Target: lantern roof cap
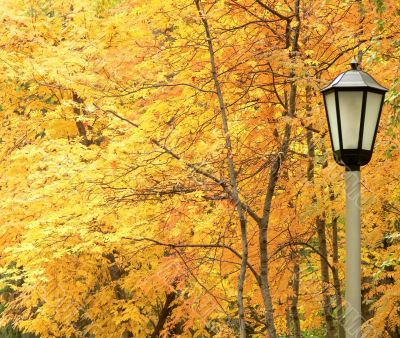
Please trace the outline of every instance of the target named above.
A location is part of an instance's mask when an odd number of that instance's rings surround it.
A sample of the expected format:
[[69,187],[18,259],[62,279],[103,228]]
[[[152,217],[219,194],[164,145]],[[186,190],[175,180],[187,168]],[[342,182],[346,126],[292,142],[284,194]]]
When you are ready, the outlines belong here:
[[359,89],[369,88],[377,90],[384,92],[387,92],[387,88],[382,86],[371,76],[367,73],[359,69],[359,65],[357,61],[353,60],[350,65],[352,69],[342,73],[335,78],[330,84],[322,89],[321,92],[327,91],[331,89],[350,88],[361,88]]

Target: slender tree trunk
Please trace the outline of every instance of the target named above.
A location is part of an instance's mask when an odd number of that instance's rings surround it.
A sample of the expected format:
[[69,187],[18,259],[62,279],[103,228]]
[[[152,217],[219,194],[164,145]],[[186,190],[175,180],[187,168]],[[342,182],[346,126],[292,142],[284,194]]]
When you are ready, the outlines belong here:
[[325,218],[317,218],[317,232],[318,236],[320,257],[321,275],[322,288],[323,300],[323,306],[327,332],[326,335],[327,338],[335,338],[335,329],[333,317],[333,313],[329,293],[329,284],[330,286],[329,277],[329,268],[326,260],[328,256],[327,254],[326,233],[326,225]]
[[338,233],[337,218],[335,217],[332,221],[332,234],[333,256],[333,267],[332,271],[336,302],[337,319],[339,331],[339,338],[345,338],[345,332],[343,324],[344,317],[343,316],[343,305],[341,292],[341,288],[338,270],[339,257],[338,252]]
[[[306,134],[307,143],[308,151],[308,158],[307,177],[308,181],[313,182],[314,180],[314,175],[315,163],[314,165],[315,157],[315,146],[313,137],[312,124],[310,124],[307,129]],[[311,117],[312,114],[311,109],[312,111],[311,104],[312,94],[312,90],[310,86],[306,86],[306,105],[307,117]]]
[[[291,312],[293,324],[293,334],[294,338],[301,338],[301,330],[299,314],[298,307],[298,303],[300,288],[300,262],[295,258],[294,268],[293,275],[293,296],[291,306]],[[296,57],[299,47],[298,41],[299,41],[301,27],[300,12],[300,0],[295,0],[294,5],[294,16],[297,21],[297,24],[293,30],[293,37],[291,41],[292,47],[292,57]],[[295,116],[296,108],[296,103],[297,87],[296,82],[293,82],[291,86],[289,106],[289,115],[293,117]],[[294,71],[291,77],[295,76]]]
[[176,307],[173,303],[176,298],[176,294],[175,292],[171,292],[167,294],[166,293],[166,298],[162,308],[161,309],[160,313],[158,315],[158,321],[151,336],[151,338],[155,338],[160,337],[160,335],[168,318],[171,314],[173,309]]
[[[279,176],[280,167],[286,157],[290,142],[291,130],[290,124],[286,124],[282,143],[278,153],[272,163],[264,203],[263,212],[263,216],[259,224],[259,237],[260,259],[260,286],[265,308],[265,321],[267,326],[268,338],[277,338],[276,328],[274,321],[274,310],[269,286],[268,275],[269,264],[268,261],[268,251],[267,238],[269,222],[270,218],[272,201],[275,189]],[[294,59],[299,47],[298,42],[300,31],[300,0],[296,0],[294,8],[294,18],[299,22],[294,28],[290,28],[290,22],[288,22],[287,38],[291,45],[292,50],[289,55]],[[288,117],[294,117],[296,110],[296,102],[297,88],[294,70],[288,75],[291,80],[289,96],[289,103],[287,113]]]
[[291,305],[290,300],[288,300],[287,305],[285,310],[286,320],[286,338],[290,338],[291,336],[291,314],[290,309]]
[[[261,292],[265,308],[265,322],[267,327],[268,337],[273,338],[277,338],[277,335],[274,320],[274,310],[269,286],[268,275],[269,264],[268,261],[268,252],[267,237],[271,208],[272,200],[278,178],[278,175],[281,163],[281,159],[278,155],[274,161],[271,168],[264,207],[263,217],[259,225],[259,237],[260,259],[260,284]],[[282,155],[286,156],[287,147],[284,147]],[[286,134],[290,135],[290,127],[286,127]],[[289,139],[288,135],[287,141]]]
[[240,271],[238,281],[238,292],[237,297],[239,320],[239,329],[241,338],[246,338],[246,327],[244,305],[243,294],[244,296],[244,285],[246,274],[248,255],[247,226],[247,220],[240,200],[233,157],[233,150],[229,130],[227,112],[217,70],[213,41],[206,14],[202,6],[201,0],[194,0],[196,7],[205,31],[209,53],[212,76],[219,104],[221,118],[222,120],[225,139],[225,146],[228,153],[227,155],[228,169],[233,197],[239,217],[241,233],[242,255]]
[[[318,217],[316,222],[319,246],[320,259],[322,288],[323,302],[323,306],[326,325],[327,333],[326,338],[334,338],[335,332],[335,328],[333,318],[333,313],[330,299],[328,285],[329,287],[329,268],[327,262],[328,252],[327,254],[326,233],[326,226],[325,215],[323,215]],[[313,136],[312,126],[311,124],[307,130],[306,136],[308,148],[309,162],[308,161],[307,177],[310,182],[314,182],[314,172],[315,166],[314,162],[315,156],[315,146]],[[311,117],[311,100],[312,92],[311,87],[307,86],[306,89],[306,109],[308,113],[307,115]]]
[[[265,308],[265,320],[267,327],[268,337],[273,338],[277,338],[276,328],[274,321],[274,310],[269,286],[268,275],[269,266],[268,259],[268,251],[267,238],[269,222],[270,218],[272,201],[277,182],[278,182],[280,168],[282,163],[286,157],[289,148],[291,131],[291,126],[286,123],[284,138],[280,149],[273,162],[271,167],[263,210],[263,217],[259,223],[259,237],[260,259],[260,286]],[[289,116],[294,116],[295,108],[294,104],[296,96],[296,85],[293,81],[291,85],[290,97]]]
[[[246,227],[247,227],[247,222],[243,208],[238,194],[231,142],[229,132],[226,108],[217,71],[212,37],[207,19],[206,14],[202,7],[201,0],[194,0],[205,31],[210,59],[213,80],[220,107],[220,113],[222,118],[225,136],[225,141],[228,152],[228,168],[232,189],[232,194],[236,205],[240,220],[242,244],[242,257],[241,268],[239,276],[238,295],[239,320],[240,328],[240,337],[246,337],[243,297],[243,288],[245,277],[248,253]],[[269,286],[268,275],[268,254],[267,237],[273,196],[278,179],[281,164],[285,158],[289,147],[291,131],[291,126],[286,123],[282,144],[272,163],[266,193],[263,210],[263,216],[258,222],[259,227],[260,273],[259,283],[265,308],[265,321],[269,338],[277,338],[276,330],[274,320],[274,310]],[[298,52],[298,42],[300,30],[300,0],[295,0],[294,17],[287,17],[289,30],[288,34],[292,49],[290,53],[293,60]],[[287,115],[291,117],[295,117],[297,87],[295,79],[295,74],[293,70],[288,77],[291,79],[289,99],[289,105]],[[291,28],[290,23],[293,19],[298,20],[298,24]]]
[[[108,270],[112,281],[116,281],[120,280],[123,276],[125,272],[125,271],[118,266],[116,262],[115,256],[113,253],[109,253],[104,255],[104,256],[108,261],[109,263]],[[119,283],[115,284],[114,291],[116,299],[122,300],[123,299],[127,299],[127,295],[125,291],[121,286]],[[121,338],[129,338],[133,337],[133,333],[128,330],[126,330],[122,333]]]
[[[86,130],[85,126],[82,121],[77,120],[76,122],[76,126],[80,135],[82,139],[81,142],[83,145],[88,146],[90,145],[90,140],[88,139]],[[83,103],[83,101],[74,91],[72,100],[77,104],[79,104]],[[80,109],[76,107],[73,108],[75,114],[78,116],[81,114]]]
[[300,266],[298,262],[296,260],[294,267],[292,283],[293,292],[293,296],[291,300],[291,312],[293,324],[293,337],[296,338],[301,338],[301,331],[299,314],[298,309],[298,304],[300,285]]
[[[332,272],[333,284],[335,292],[336,307],[337,319],[337,326],[338,330],[339,338],[345,338],[346,334],[344,326],[344,312],[342,296],[341,291],[341,285],[338,268],[339,263],[338,224],[338,218],[334,217],[331,224],[332,228],[332,256],[333,264],[331,270]],[[335,197],[334,192],[332,186],[329,187],[330,193],[330,201],[334,201]],[[326,159],[323,163],[323,167],[326,168],[328,166]],[[326,155],[326,150],[323,146],[322,153]]]
[[287,306],[286,311],[286,336],[288,337],[301,338],[300,334],[301,334],[300,320],[299,315],[298,308],[298,304],[300,285],[300,267],[299,263],[296,259],[295,255],[292,254],[290,258],[291,258],[292,262],[294,260],[293,272],[291,280],[289,282],[288,288],[291,288],[293,291],[293,296],[289,297]]

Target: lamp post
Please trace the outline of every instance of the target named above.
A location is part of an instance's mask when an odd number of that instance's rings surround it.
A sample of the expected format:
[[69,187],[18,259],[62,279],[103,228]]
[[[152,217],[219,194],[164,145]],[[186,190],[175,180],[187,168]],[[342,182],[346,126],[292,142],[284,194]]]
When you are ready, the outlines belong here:
[[368,74],[360,70],[357,61],[353,60],[351,64],[351,69],[341,74],[326,87],[321,90],[324,100],[334,158],[339,165],[345,166],[346,198],[346,217],[345,221],[346,241],[346,288],[345,292],[346,306],[345,324],[346,338],[361,338],[361,235],[360,208],[360,167],[367,164],[371,159],[385,95],[387,89],[380,85]]

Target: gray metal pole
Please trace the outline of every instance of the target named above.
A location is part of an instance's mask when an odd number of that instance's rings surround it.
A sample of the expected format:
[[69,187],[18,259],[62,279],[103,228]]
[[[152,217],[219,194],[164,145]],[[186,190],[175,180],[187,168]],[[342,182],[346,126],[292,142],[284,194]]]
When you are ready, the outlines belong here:
[[345,175],[346,187],[346,222],[345,226],[346,234],[346,273],[345,277],[346,283],[345,297],[346,301],[346,311],[345,322],[346,338],[361,338],[361,276],[361,237],[360,204],[360,171],[346,171]]

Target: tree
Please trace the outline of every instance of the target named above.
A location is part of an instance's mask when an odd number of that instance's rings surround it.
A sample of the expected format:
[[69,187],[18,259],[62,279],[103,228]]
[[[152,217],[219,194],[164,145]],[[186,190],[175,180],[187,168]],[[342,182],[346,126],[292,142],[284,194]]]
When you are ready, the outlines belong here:
[[[397,56],[395,2],[389,1],[385,6],[362,1],[191,1],[103,1],[42,1],[32,4],[16,1],[3,1],[1,52],[2,86],[0,192],[2,203],[0,218],[2,304],[1,323],[41,337],[138,336],[257,336],[301,335],[314,330],[325,330],[325,320],[330,337],[340,322],[343,251],[342,206],[343,187],[337,183],[341,170],[330,160],[327,130],[319,89],[333,75],[345,69],[347,60],[362,50],[365,67],[388,84],[397,82],[392,70]],[[385,113],[374,162],[365,171],[366,182],[374,182],[364,207],[364,249],[365,269],[372,278],[365,280],[365,296],[372,303],[366,310],[368,324],[393,336],[397,322],[397,251],[398,193],[396,172],[398,148],[397,90],[394,86],[387,99],[391,106]],[[384,198],[367,200],[374,193]]]

